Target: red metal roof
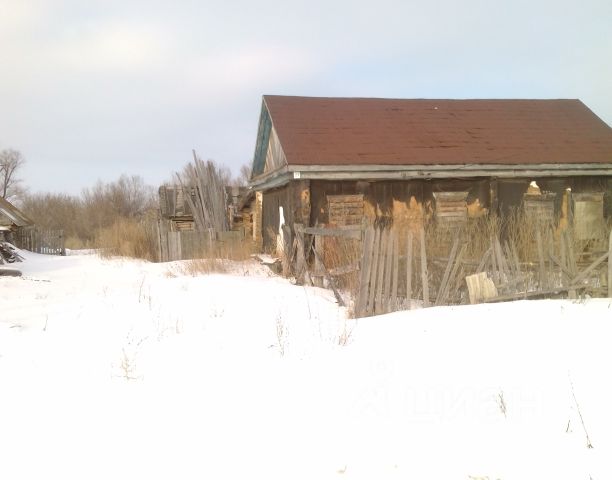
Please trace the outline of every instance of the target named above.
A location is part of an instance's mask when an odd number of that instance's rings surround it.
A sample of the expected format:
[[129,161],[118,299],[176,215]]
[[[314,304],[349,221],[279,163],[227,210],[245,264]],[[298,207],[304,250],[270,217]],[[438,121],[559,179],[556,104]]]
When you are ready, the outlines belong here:
[[264,96],[264,102],[269,112],[289,165],[412,165],[499,164],[612,163],[612,129],[578,100],[462,100],[339,98]]

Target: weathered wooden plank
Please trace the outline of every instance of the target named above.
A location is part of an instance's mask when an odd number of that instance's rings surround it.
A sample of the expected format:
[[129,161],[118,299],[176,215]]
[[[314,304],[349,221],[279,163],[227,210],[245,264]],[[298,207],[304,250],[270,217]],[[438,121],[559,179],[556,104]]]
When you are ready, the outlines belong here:
[[595,261],[582,272],[572,279],[570,283],[573,285],[575,285],[584,280],[585,280],[590,273],[608,258],[609,252],[606,252],[595,260]]
[[509,272],[508,267],[506,260],[502,251],[501,245],[497,236],[494,240],[494,248],[497,260],[497,263],[499,271],[499,282],[507,281],[509,276]]
[[487,262],[488,262],[492,249],[493,248],[489,247],[484,254],[475,271],[477,273],[479,273],[483,271]]
[[491,237],[491,253],[490,257],[492,269],[492,279],[497,286],[501,281],[499,273],[499,267],[497,263],[497,256],[495,250],[495,245],[493,237]]
[[393,250],[393,271],[392,280],[391,295],[390,300],[389,311],[395,311],[397,308],[397,295],[398,289],[399,267],[399,236],[396,230],[394,235]]
[[[467,250],[467,244],[463,244],[463,245],[457,256],[446,287],[440,302],[444,304],[449,296],[450,294],[453,298],[455,296],[460,286],[463,275],[460,274],[458,278],[457,274],[460,267],[463,272],[462,261],[463,257]],[[453,284],[453,280],[455,280],[455,285],[452,291],[449,290],[451,285]]]
[[412,274],[413,252],[413,235],[410,229],[407,236],[407,245],[406,268],[406,298],[408,309],[411,309],[412,289]]
[[566,245],[566,249],[568,257],[568,268],[574,275],[577,274],[577,264],[574,250],[574,246],[568,230],[563,231],[563,237]]
[[459,237],[456,237],[453,243],[446,267],[437,294],[435,302],[436,306],[440,305],[441,300],[447,284],[452,267],[454,263],[459,243]]
[[373,227],[369,227],[366,231],[363,246],[359,288],[355,306],[356,317],[360,317],[366,314],[366,307],[369,290],[369,285],[371,273],[375,231]]
[[428,278],[427,259],[425,243],[425,233],[423,228],[421,226],[420,231],[420,246],[421,268],[422,289],[423,293],[423,307],[429,307],[429,285]]
[[341,214],[350,215],[355,215],[362,214],[364,210],[363,206],[335,206],[329,208],[329,215],[337,215]]
[[465,279],[467,285],[470,304],[476,304],[486,300],[487,299],[497,297],[497,289],[492,279],[489,278],[487,272],[483,271],[472,275],[466,276]]
[[335,286],[333,279],[329,275],[325,266],[323,262],[322,255],[316,248],[317,244],[317,239],[322,238],[318,236],[315,240],[315,247],[313,250],[315,257],[315,261],[318,261],[319,265],[327,280],[329,285],[333,292],[337,302],[339,306],[346,306],[340,294]]
[[546,285],[544,253],[541,235],[539,228],[536,231],[536,243],[538,255],[539,269],[539,288],[543,291]]
[[349,194],[345,195],[327,195],[328,203],[344,203],[359,202],[363,202],[364,197],[363,194]]
[[323,286],[322,278],[324,271],[323,263],[322,258],[324,254],[324,237],[315,234],[314,247],[313,251],[315,255],[314,272],[314,282],[315,286],[319,287]]
[[362,231],[361,226],[350,229],[312,227],[308,227],[304,228],[304,233],[307,234],[319,236],[327,236],[348,238],[361,239]]
[[306,265],[304,235],[304,229],[303,224],[297,223],[294,224],[294,228],[296,243],[296,280],[299,285],[302,285],[304,282],[304,278],[306,270]]
[[376,290],[376,296],[374,308],[374,312],[377,314],[383,313],[383,297],[384,275],[386,255],[387,245],[389,233],[387,229],[382,230],[379,258],[378,267],[378,274]]
[[374,306],[376,286],[376,281],[378,277],[377,273],[378,265],[380,257],[380,253],[381,229],[376,229],[373,250],[371,272],[369,283],[369,288],[368,299],[367,303],[365,307],[366,311],[366,314],[370,314],[374,312]]
[[385,266],[384,287],[382,301],[382,308],[384,312],[388,312],[389,296],[390,298],[391,290],[392,264],[393,258],[393,252],[394,234],[393,230],[389,230],[386,251]]
[[522,292],[498,296],[488,299],[481,300],[485,303],[491,303],[509,301],[520,299],[535,298],[539,297],[542,298],[555,294],[566,292],[573,290],[583,290],[588,287],[585,285],[572,285],[570,286],[565,286],[552,288],[544,290],[539,290],[527,292]]
[[450,218],[454,217],[463,218],[467,218],[467,210],[461,212],[457,211],[444,211],[440,212],[436,211],[435,213],[436,217],[450,217]]

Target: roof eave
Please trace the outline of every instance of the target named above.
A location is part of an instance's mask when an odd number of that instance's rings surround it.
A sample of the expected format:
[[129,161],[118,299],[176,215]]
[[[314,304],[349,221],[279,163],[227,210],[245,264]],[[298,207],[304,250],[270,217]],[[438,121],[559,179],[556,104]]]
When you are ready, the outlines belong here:
[[282,186],[295,179],[308,180],[397,180],[490,177],[501,178],[561,177],[576,176],[612,176],[612,163],[608,164],[595,163],[583,164],[568,163],[566,164],[530,164],[526,165],[506,164],[467,164],[445,165],[294,165],[286,166],[252,180],[250,186],[255,190],[266,190]]

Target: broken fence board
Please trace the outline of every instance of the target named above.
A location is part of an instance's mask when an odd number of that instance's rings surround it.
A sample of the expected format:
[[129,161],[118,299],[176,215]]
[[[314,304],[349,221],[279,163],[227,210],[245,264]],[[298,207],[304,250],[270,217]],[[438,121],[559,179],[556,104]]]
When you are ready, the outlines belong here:
[[423,294],[423,307],[429,307],[429,285],[428,278],[427,259],[425,245],[425,233],[423,228],[421,226],[420,231],[420,247],[421,269],[422,288]]
[[412,231],[408,231],[407,244],[406,269],[406,299],[409,309],[411,309],[412,289],[412,275],[413,253],[413,236]]
[[386,254],[389,231],[385,229],[382,231],[381,238],[379,258],[375,301],[374,310],[375,314],[379,314],[383,312],[382,304],[383,302],[383,293],[384,275]]
[[371,271],[370,274],[369,286],[368,299],[365,308],[366,314],[370,314],[374,312],[374,304],[376,287],[377,273],[378,266],[380,255],[380,250],[381,230],[376,228],[373,250]]
[[375,231],[373,227],[366,229],[365,236],[362,257],[360,276],[359,290],[356,305],[356,316],[359,317],[363,316],[365,312],[368,295],[368,290],[372,265],[372,260],[374,243]]

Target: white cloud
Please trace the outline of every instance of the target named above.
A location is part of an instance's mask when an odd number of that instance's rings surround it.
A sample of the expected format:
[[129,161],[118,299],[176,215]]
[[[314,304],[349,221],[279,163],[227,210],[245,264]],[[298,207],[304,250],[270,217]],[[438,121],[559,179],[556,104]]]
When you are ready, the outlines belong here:
[[100,72],[107,71],[136,72],[159,66],[168,53],[164,40],[165,34],[161,29],[125,22],[118,22],[96,26],[83,32],[76,32],[63,36],[48,52],[50,60],[61,66],[71,70]]

